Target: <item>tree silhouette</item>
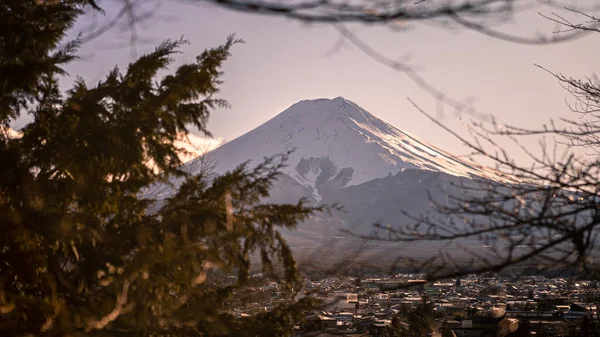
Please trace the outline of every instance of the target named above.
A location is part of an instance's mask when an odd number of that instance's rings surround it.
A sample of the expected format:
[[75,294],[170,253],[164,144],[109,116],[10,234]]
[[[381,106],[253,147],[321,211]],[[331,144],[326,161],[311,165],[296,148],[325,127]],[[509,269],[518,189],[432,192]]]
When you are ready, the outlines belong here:
[[[593,262],[597,255],[595,248],[600,217],[599,193],[600,151],[600,114],[600,84],[595,77],[577,79],[548,71],[573,98],[567,105],[577,118],[554,121],[538,129],[527,129],[510,125],[502,125],[493,120],[489,123],[476,120],[466,125],[472,139],[448,128],[414,102],[415,108],[464,143],[472,152],[472,157],[490,161],[494,169],[492,173],[454,184],[459,192],[448,196],[449,202],[431,199],[435,210],[430,214],[407,214],[413,221],[410,225],[386,229],[391,233],[388,238],[370,238],[403,242],[436,241],[459,245],[464,240],[478,240],[485,249],[462,247],[460,254],[453,255],[443,250],[425,262],[415,262],[419,267],[427,269],[429,279],[456,277],[472,273],[496,272],[513,267],[531,267],[535,270],[550,269],[595,277],[598,270]],[[583,23],[574,23],[564,20],[557,20],[569,31],[599,32],[596,27],[600,20],[592,15],[582,13],[587,21]],[[502,146],[502,140],[511,141],[531,159],[532,165],[515,161],[515,155]],[[522,145],[520,139],[532,136],[542,136],[540,152]]]
[[[54,1],[8,0],[0,3],[0,125],[0,336],[94,336],[287,335],[304,310],[312,305],[312,299],[297,297],[302,285],[292,253],[277,229],[294,225],[319,209],[296,205],[261,204],[285,160],[285,155],[272,158],[253,168],[243,165],[233,171],[208,181],[205,171],[195,176],[181,169],[179,140],[192,125],[208,136],[206,124],[210,111],[228,104],[218,97],[221,66],[238,40],[231,36],[223,45],[203,51],[193,62],[169,71],[169,66],[184,40],[166,41],[128,65],[127,69],[114,69],[102,80],[92,86],[81,79],[64,95],[58,83],[64,65],[75,59],[79,40],[62,44],[66,32],[86,9],[98,10],[93,1]],[[244,320],[235,319],[228,305],[247,283],[251,268],[261,269],[268,278],[277,281],[286,301],[280,306]],[[8,127],[13,120],[27,113],[32,119],[18,134]],[[167,197],[156,194],[160,187],[173,181],[177,192]]]

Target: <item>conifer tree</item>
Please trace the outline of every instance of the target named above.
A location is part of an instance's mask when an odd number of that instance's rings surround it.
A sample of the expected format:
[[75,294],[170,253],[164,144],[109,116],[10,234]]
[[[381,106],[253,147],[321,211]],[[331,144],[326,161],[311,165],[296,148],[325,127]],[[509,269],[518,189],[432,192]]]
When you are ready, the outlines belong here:
[[[268,159],[256,168],[245,166],[209,181],[204,174],[192,175],[182,170],[177,141],[193,126],[208,135],[206,124],[210,111],[227,103],[215,97],[219,89],[222,64],[237,41],[231,36],[224,45],[202,52],[194,63],[184,64],[162,78],[184,40],[165,41],[152,52],[138,58],[125,69],[112,69],[101,82],[91,85],[80,79],[65,94],[58,84],[65,65],[75,59],[79,41],[65,42],[65,34],[85,9],[99,9],[91,0],[40,1],[28,0],[7,0],[0,2],[0,256],[0,336],[210,336],[214,335],[269,336],[287,335],[303,310],[312,304],[309,298],[295,301],[302,284],[290,249],[278,231],[279,227],[291,227],[317,210],[299,203],[294,205],[261,204],[286,157]],[[286,304],[242,321],[235,319],[227,306],[233,295],[245,285],[256,258],[265,275],[278,281],[287,299]],[[178,178],[178,192],[164,200],[157,200],[152,189]],[[17,135],[8,128],[13,120],[27,114],[31,121]],[[220,275],[235,274],[234,282],[223,283]]]

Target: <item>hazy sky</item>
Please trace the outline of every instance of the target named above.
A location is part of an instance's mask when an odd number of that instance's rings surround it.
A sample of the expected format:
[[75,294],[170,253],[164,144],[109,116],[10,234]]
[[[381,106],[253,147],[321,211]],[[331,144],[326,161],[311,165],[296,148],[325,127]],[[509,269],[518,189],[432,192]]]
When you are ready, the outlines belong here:
[[[127,33],[114,31],[85,45],[82,51],[83,59],[69,67],[70,75],[78,75],[90,82],[99,81],[115,63],[123,67],[131,60],[132,54],[147,51],[164,39],[183,36],[191,42],[177,58],[178,63],[190,61],[205,48],[215,46],[225,41],[228,35],[234,33],[247,43],[233,47],[231,58],[224,65],[225,77],[220,96],[231,103],[232,109],[216,111],[210,118],[209,129],[215,137],[231,140],[263,123],[294,103],[303,99],[344,97],[353,101],[372,113],[406,131],[452,152],[466,153],[459,142],[421,115],[407,101],[408,96],[435,115],[437,106],[434,99],[415,85],[403,74],[379,64],[348,43],[333,54],[332,49],[340,39],[339,33],[329,25],[307,25],[286,19],[229,12],[209,5],[191,6],[163,0],[157,16],[138,29],[144,41],[137,43],[136,51],[127,46]],[[569,115],[565,102],[567,94],[549,74],[533,65],[537,63],[551,70],[574,76],[592,75],[597,72],[600,36],[592,35],[576,41],[552,46],[525,46],[502,41],[464,30],[451,31],[431,26],[415,25],[411,31],[394,32],[382,27],[354,25],[350,29],[380,52],[394,59],[409,58],[409,63],[419,68],[422,76],[451,97],[462,100],[472,97],[478,110],[491,114],[501,121],[526,126],[536,126],[553,118]],[[537,15],[538,10],[549,14],[550,9],[538,8],[518,16],[516,22],[501,29],[532,37],[537,31],[552,32],[555,26]],[[452,127],[460,128],[456,115],[448,108],[441,118]],[[104,1],[101,5],[108,9],[108,19],[114,8],[114,2]],[[77,26],[74,32],[82,30],[87,21]]]

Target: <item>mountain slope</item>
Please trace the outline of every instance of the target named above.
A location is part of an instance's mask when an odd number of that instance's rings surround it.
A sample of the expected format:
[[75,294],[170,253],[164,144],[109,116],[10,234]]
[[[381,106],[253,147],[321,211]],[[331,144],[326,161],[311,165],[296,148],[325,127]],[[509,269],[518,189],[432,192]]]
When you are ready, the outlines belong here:
[[[335,256],[334,250],[338,249],[342,252],[365,246],[371,252],[390,257],[390,253],[400,252],[404,255],[421,258],[441,248],[442,242],[388,243],[377,241],[364,242],[358,236],[375,232],[374,223],[396,226],[412,222],[405,212],[417,217],[432,211],[430,197],[439,203],[453,202],[449,196],[458,193],[457,186],[484,178],[503,179],[498,173],[462,159],[423,141],[376,117],[349,100],[340,97],[333,99],[306,100],[297,103],[257,128],[184,165],[187,171],[193,173],[208,166],[217,174],[224,173],[247,161],[253,166],[262,162],[264,158],[284,153],[294,149],[282,174],[274,184],[270,196],[264,202],[281,203],[295,203],[302,197],[312,204],[338,204],[344,206],[344,212],[315,215],[292,230],[282,229],[282,233],[295,252],[323,259],[324,255]],[[167,197],[173,190],[163,192],[160,197]],[[445,244],[444,251],[456,249]],[[471,242],[470,246],[476,246],[478,242]]]

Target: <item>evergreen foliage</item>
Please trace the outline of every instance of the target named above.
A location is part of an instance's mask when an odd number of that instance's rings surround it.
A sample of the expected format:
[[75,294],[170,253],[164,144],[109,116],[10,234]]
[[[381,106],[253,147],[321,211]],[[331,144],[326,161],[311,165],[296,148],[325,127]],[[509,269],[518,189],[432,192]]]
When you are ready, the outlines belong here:
[[[162,78],[156,74],[166,71],[184,40],[165,41],[152,52],[138,58],[123,70],[116,68],[94,86],[80,79],[64,95],[58,83],[64,66],[75,59],[78,41],[64,43],[65,35],[85,9],[99,10],[94,3],[82,0],[49,1],[7,0],[0,2],[0,204],[0,336],[135,336],[288,335],[303,310],[313,305],[310,298],[297,300],[301,285],[294,258],[277,228],[293,226],[319,209],[305,207],[302,201],[294,205],[261,204],[285,160],[285,155],[268,159],[256,168],[244,166],[210,181],[204,172],[195,176],[182,171],[176,139],[186,135],[192,125],[208,136],[206,122],[213,108],[227,106],[225,101],[214,98],[219,89],[222,65],[237,40],[230,36],[224,45],[202,52],[193,63],[183,65]],[[237,320],[226,306],[236,290],[241,292],[254,266],[276,281],[287,295],[285,305],[244,320]],[[156,188],[175,179],[181,183],[176,194],[164,200],[156,199]],[[32,121],[17,136],[7,127],[17,118],[27,113]],[[223,275],[235,274],[234,282],[223,282]]]
[[413,309],[401,312],[392,320],[392,325],[388,328],[387,335],[391,336],[406,337],[421,337],[430,335],[435,329],[436,324],[435,319],[435,313],[431,304],[425,300],[423,302]]

